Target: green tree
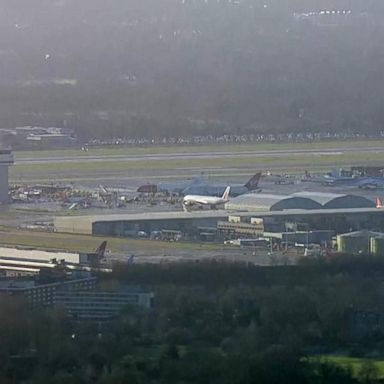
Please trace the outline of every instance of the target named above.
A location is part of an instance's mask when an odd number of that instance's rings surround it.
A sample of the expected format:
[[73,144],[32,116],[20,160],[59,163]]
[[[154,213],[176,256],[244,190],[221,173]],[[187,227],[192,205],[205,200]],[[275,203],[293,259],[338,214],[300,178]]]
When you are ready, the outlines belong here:
[[377,365],[371,360],[365,360],[361,365],[357,373],[357,377],[358,377],[360,383],[365,384],[370,384],[377,383],[379,379],[379,369]]

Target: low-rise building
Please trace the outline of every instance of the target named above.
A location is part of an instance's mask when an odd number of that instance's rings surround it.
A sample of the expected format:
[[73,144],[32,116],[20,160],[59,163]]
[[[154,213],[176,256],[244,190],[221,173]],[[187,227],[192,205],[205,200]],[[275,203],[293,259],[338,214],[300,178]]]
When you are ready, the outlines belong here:
[[76,290],[87,291],[94,290],[96,287],[96,278],[87,274],[82,276],[70,278],[59,281],[45,283],[41,283],[37,280],[30,279],[26,280],[17,279],[15,280],[8,280],[8,279],[0,281],[0,294],[4,294],[14,296],[24,297],[30,306],[34,307],[43,306],[51,306],[55,304],[58,291],[78,291]]
[[365,230],[357,231],[341,234],[337,236],[337,248],[338,252],[349,254],[362,254],[367,255],[372,254],[378,256],[384,256],[384,251],[382,246],[384,237],[384,233]]
[[230,216],[228,221],[220,220],[217,224],[217,228],[218,232],[222,238],[234,238],[241,237],[250,238],[255,238],[263,235],[264,231],[264,222],[262,218],[251,218],[248,220],[239,216]]
[[86,266],[92,266],[97,265],[99,261],[103,258],[106,246],[106,242],[103,242],[95,252],[90,252],[86,253],[82,252],[71,252],[52,250],[37,249],[26,247],[0,247],[0,271],[24,271],[38,274],[41,269],[46,268],[52,269],[58,265],[63,263],[69,266],[75,267]]
[[124,308],[130,305],[138,306],[149,309],[153,306],[154,294],[145,290],[140,287],[127,287],[118,291],[109,292],[105,291],[84,291],[64,290],[56,292],[56,305],[66,310],[69,316],[79,320],[106,320],[118,316]]

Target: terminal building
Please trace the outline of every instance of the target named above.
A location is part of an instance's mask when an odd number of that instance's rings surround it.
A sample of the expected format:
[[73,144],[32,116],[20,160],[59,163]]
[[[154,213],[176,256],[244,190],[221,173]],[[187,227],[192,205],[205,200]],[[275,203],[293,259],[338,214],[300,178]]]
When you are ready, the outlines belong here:
[[287,223],[296,228],[303,228],[307,230],[328,230],[338,234],[362,229],[379,230],[384,227],[384,209],[378,209],[374,207],[367,208],[289,209],[282,210],[232,211],[219,210],[196,212],[161,212],[142,214],[80,216],[56,217],[55,222],[55,228],[56,232],[125,237],[134,237],[140,232],[144,232],[149,237],[153,233],[161,231],[182,234],[184,238],[194,240],[202,239],[201,234],[206,234],[218,235],[217,239],[220,240],[230,235],[247,238],[260,236],[265,232],[286,232]]
[[339,234],[362,230],[369,230],[380,232],[384,225],[384,208],[377,208],[374,202],[364,197],[343,194],[303,192],[290,195],[276,195],[256,193],[245,194],[230,200],[226,205],[227,210],[209,210],[186,212],[182,211],[172,212],[155,212],[136,214],[56,217],[54,225],[57,232],[76,233],[81,234],[126,237],[148,237],[154,239],[172,240],[176,241],[181,239],[197,241],[223,241],[239,239],[256,239],[263,238],[281,244],[299,243],[304,244],[313,243],[330,245],[334,236]]
[[91,215],[83,216],[57,216],[54,221],[55,230],[58,232],[79,234],[112,236],[127,237],[134,236],[140,231],[149,234],[152,232],[165,230],[172,231],[179,231],[183,233],[192,232],[196,230],[200,227],[216,227],[218,220],[228,218],[228,211],[218,210],[212,211],[204,211],[186,212],[182,211],[172,212],[154,212],[134,214]]

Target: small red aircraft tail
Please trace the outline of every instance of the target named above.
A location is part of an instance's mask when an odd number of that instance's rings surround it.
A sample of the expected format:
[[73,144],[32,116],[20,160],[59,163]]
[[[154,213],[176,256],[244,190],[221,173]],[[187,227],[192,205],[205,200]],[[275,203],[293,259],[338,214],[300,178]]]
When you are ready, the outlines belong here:
[[383,204],[381,199],[380,197],[376,197],[376,208],[383,208]]
[[104,258],[105,250],[106,252],[107,241],[103,241],[100,245],[96,250],[95,252],[99,260],[100,260]]
[[245,185],[245,186],[249,191],[253,191],[253,190],[257,189],[259,181],[260,181],[261,176],[261,172],[259,172],[252,176],[252,177]]

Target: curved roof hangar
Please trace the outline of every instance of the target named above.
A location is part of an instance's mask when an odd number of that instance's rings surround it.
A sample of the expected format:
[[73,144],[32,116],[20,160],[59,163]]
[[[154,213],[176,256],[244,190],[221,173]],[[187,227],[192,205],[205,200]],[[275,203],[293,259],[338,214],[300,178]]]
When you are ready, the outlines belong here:
[[374,208],[376,203],[362,196],[355,195],[341,194],[330,193],[316,192],[310,192],[304,191],[292,194],[292,196],[302,197],[309,198],[321,204],[324,209],[335,209],[358,208]]
[[241,195],[229,201],[225,207],[229,210],[249,210],[272,211],[290,209],[322,209],[322,205],[311,199],[303,197],[286,195],[281,195],[257,193],[249,193],[247,194]]

